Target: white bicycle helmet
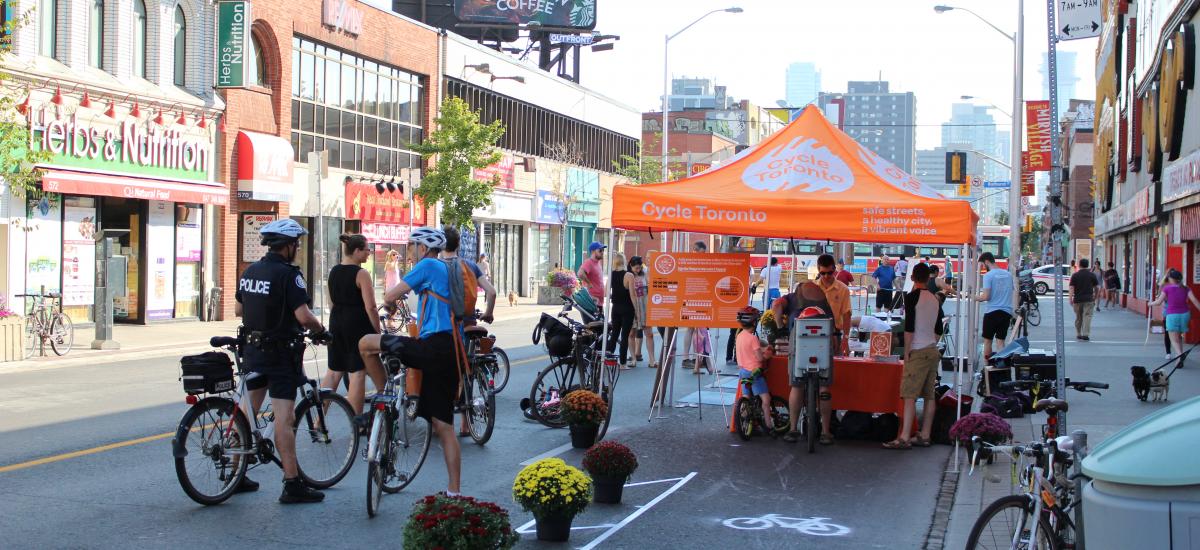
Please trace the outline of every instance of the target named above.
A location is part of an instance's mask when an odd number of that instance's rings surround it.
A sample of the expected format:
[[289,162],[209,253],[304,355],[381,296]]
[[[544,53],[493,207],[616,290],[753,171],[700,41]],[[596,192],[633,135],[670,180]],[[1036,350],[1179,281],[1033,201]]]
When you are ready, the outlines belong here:
[[412,243],[424,245],[432,249],[444,249],[446,244],[446,238],[444,233],[441,229],[427,228],[414,229],[409,239]]
[[297,241],[302,236],[308,234],[308,231],[295,221],[288,218],[284,218],[271,222],[259,230],[261,237],[261,244],[267,246],[271,246],[279,244],[286,244]]

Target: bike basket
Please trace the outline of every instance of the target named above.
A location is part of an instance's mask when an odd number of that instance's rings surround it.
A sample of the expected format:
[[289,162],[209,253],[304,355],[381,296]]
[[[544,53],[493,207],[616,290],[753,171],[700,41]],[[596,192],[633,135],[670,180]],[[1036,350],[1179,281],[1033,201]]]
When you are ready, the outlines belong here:
[[185,392],[189,394],[216,393],[229,391],[233,390],[233,364],[230,358],[226,353],[214,351],[181,358],[182,380]]
[[496,340],[495,336],[486,336],[478,339],[478,354],[488,354],[492,352]]

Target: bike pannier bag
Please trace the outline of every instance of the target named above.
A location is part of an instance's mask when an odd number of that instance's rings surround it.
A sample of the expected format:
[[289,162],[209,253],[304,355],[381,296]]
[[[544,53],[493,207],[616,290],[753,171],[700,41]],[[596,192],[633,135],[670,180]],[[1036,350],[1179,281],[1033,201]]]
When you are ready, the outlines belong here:
[[196,355],[181,357],[182,379],[185,392],[189,394],[216,393],[229,391],[233,390],[233,364],[228,354],[217,351],[213,351]]
[[544,339],[548,353],[552,356],[563,357],[571,354],[572,340],[572,330],[553,316],[543,313],[534,334],[535,344],[540,337]]

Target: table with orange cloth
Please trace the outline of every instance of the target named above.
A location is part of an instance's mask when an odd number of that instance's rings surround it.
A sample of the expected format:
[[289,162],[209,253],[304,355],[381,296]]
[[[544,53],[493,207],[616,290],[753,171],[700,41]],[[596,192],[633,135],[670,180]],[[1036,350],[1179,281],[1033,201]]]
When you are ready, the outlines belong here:
[[[849,410],[876,413],[894,413],[902,417],[903,401],[900,397],[900,387],[902,378],[903,362],[880,362],[868,358],[836,357],[834,361],[833,380],[830,390],[833,410]],[[788,356],[771,357],[765,376],[770,393],[786,400],[790,391],[790,376],[788,370]],[[734,401],[741,397],[743,388],[739,383]],[[731,432],[736,430],[731,420]]]

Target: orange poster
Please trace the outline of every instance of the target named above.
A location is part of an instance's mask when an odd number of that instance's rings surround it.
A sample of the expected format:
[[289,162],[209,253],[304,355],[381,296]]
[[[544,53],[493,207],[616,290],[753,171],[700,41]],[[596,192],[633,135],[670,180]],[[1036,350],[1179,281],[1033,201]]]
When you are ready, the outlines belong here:
[[651,326],[725,328],[738,328],[737,311],[749,303],[750,256],[745,254],[673,253],[654,253],[649,255],[649,282],[647,310],[647,324]]

